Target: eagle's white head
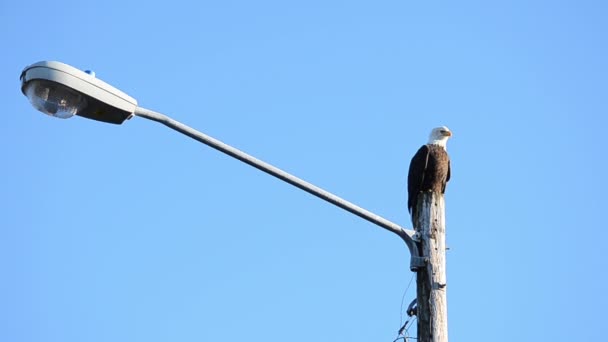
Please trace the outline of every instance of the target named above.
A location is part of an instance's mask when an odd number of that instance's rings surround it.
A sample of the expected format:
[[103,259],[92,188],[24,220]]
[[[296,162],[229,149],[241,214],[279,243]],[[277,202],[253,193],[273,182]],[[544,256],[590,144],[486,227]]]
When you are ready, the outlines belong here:
[[430,134],[428,144],[432,144],[439,145],[445,148],[446,148],[447,140],[452,136],[452,132],[445,126],[440,126],[442,127],[437,127],[432,130]]

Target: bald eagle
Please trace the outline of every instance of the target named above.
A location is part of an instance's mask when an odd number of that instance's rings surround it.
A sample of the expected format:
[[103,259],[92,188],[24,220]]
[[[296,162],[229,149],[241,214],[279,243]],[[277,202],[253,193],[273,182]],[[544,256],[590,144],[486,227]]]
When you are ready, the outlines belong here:
[[430,134],[428,143],[422,146],[413,157],[410,164],[408,176],[408,209],[411,215],[413,224],[414,220],[415,207],[417,204],[418,195],[422,192],[434,192],[444,194],[446,185],[450,178],[450,160],[446,150],[446,145],[447,141],[452,135],[451,131],[445,126],[441,126],[433,129]]

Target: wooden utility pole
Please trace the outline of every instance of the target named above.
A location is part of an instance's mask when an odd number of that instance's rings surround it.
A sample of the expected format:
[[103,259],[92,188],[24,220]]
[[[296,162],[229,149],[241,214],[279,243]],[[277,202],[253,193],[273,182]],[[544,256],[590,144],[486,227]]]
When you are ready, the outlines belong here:
[[444,195],[425,191],[418,196],[418,203],[415,218],[415,229],[418,234],[418,248],[421,256],[425,258],[426,265],[418,269],[417,274],[417,318],[418,342],[448,342],[447,309],[445,251],[446,251],[445,238],[445,214]]

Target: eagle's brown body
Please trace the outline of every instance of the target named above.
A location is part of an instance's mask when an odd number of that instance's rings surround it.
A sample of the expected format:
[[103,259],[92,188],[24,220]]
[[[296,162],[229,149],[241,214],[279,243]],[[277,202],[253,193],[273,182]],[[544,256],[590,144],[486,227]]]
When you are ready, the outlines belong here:
[[410,164],[408,176],[408,209],[412,215],[412,221],[419,193],[429,191],[444,194],[447,182],[450,178],[450,160],[446,150],[443,146],[435,144],[428,144],[422,146],[413,157]]

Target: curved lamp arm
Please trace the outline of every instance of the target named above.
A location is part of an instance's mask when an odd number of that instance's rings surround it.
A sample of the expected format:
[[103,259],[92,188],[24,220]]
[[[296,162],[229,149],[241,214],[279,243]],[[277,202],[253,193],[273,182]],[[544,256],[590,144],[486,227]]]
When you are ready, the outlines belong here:
[[419,254],[417,246],[414,240],[415,234],[414,230],[407,230],[392,222],[382,217],[360,207],[333,194],[252,156],[177,121],[163,114],[140,107],[136,107],[132,115],[155,121],[164,124],[170,128],[190,137],[215,149],[292,185],[364,219],[398,235],[404,240],[410,251],[411,256],[410,269],[414,271],[425,265],[424,260]]

